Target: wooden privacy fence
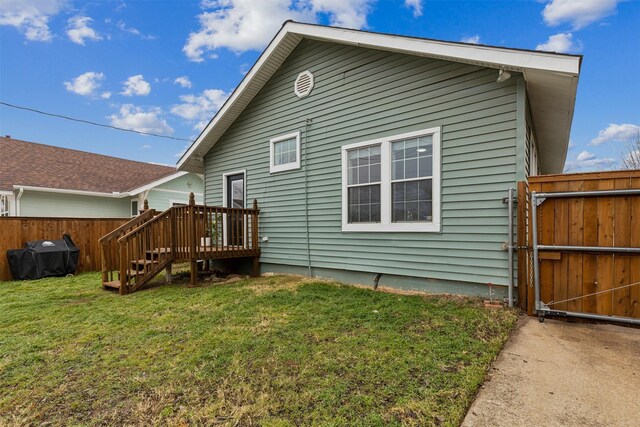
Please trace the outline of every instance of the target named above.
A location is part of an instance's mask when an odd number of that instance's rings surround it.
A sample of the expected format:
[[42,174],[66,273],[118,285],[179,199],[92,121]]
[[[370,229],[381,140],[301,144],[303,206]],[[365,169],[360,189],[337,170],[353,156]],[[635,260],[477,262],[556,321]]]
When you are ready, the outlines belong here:
[[[548,197],[537,206],[537,226],[538,244],[546,246],[587,247],[597,247],[597,250],[557,250],[550,248],[539,251],[539,266],[540,300],[552,310],[629,318],[640,318],[640,285],[633,285],[640,282],[640,254],[617,252],[613,248],[640,248],[640,194],[598,195],[588,197],[579,195],[558,198]],[[518,190],[518,294],[521,307],[531,314],[535,314],[535,303],[532,250],[533,234],[531,193],[583,192],[591,191],[640,189],[640,171],[607,172],[530,177],[528,186],[523,182],[519,183]]]
[[63,232],[69,234],[80,251],[78,266],[77,272],[96,271],[101,270],[101,248],[98,241],[101,237],[131,219],[129,218],[124,219],[118,218],[51,218],[29,217],[0,217],[0,281],[12,280],[5,252],[9,249],[23,248],[26,241],[49,239],[62,239]]

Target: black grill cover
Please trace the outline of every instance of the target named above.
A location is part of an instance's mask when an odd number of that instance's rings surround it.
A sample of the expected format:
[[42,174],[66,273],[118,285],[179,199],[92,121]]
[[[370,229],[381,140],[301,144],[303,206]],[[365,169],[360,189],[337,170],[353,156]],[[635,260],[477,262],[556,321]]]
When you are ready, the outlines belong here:
[[13,249],[7,251],[7,258],[12,275],[15,280],[37,279],[54,276],[62,276],[75,273],[79,255],[79,250],[74,244],[70,236],[65,233],[62,240],[40,240],[27,242],[24,249]]

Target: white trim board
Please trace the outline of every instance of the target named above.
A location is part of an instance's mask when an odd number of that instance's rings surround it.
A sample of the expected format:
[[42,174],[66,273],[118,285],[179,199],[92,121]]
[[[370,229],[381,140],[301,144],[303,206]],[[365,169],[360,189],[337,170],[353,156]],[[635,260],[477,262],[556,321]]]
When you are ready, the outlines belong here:
[[540,161],[545,164],[544,173],[560,172],[563,167],[572,119],[582,56],[440,41],[299,23],[287,21],[224,104],[178,162],[177,170],[204,173],[203,158],[277,70],[301,40],[305,38],[386,51],[441,59],[498,69],[505,69],[523,73],[526,82],[532,113],[539,134],[538,139],[545,142],[545,147],[539,147]]
[[115,193],[107,193],[87,191],[63,189],[43,187],[26,186],[16,184],[12,186],[17,190],[23,189],[29,191],[33,191],[55,193],[68,194],[90,196],[98,197],[117,198],[121,198],[128,197],[131,195],[127,192],[123,193],[113,192]]
[[[186,191],[174,190],[157,188],[153,188],[149,191],[160,192],[169,193],[180,194],[184,194],[188,195],[188,194],[192,193],[192,191]],[[196,197],[199,196],[203,196],[203,193],[199,193],[193,192]]]
[[128,193],[133,196],[155,187],[171,181],[175,179],[183,176],[188,174],[190,172],[179,171],[172,174],[159,179],[143,186],[134,189],[129,191]]

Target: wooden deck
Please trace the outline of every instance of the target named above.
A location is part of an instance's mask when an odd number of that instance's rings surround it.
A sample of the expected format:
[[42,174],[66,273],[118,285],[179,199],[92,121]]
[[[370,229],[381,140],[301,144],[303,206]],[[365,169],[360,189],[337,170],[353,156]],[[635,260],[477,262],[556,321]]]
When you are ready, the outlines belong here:
[[172,264],[178,262],[191,262],[191,283],[195,284],[196,279],[197,261],[215,259],[254,258],[254,270],[261,252],[258,245],[258,219],[259,211],[256,200],[252,209],[242,209],[196,205],[191,193],[189,205],[174,207],[160,213],[147,209],[140,215],[100,239],[102,250],[102,283],[104,288],[117,288],[122,295],[132,292],[142,287],[158,274],[166,269],[170,273]]

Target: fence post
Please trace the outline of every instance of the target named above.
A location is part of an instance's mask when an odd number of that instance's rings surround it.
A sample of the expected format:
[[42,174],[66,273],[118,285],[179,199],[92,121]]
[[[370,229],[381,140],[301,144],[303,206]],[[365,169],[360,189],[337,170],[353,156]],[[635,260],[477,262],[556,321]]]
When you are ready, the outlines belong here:
[[190,269],[190,285],[195,287],[197,280],[197,270],[196,247],[196,232],[195,205],[195,197],[193,191],[189,195],[188,215],[189,221],[189,240],[188,244],[190,253],[190,258],[191,262]]
[[527,197],[527,183],[524,181],[519,181],[517,187],[517,221],[516,225],[517,229],[517,282],[518,304],[522,310],[527,310],[528,265],[527,230],[527,208],[528,204]]

